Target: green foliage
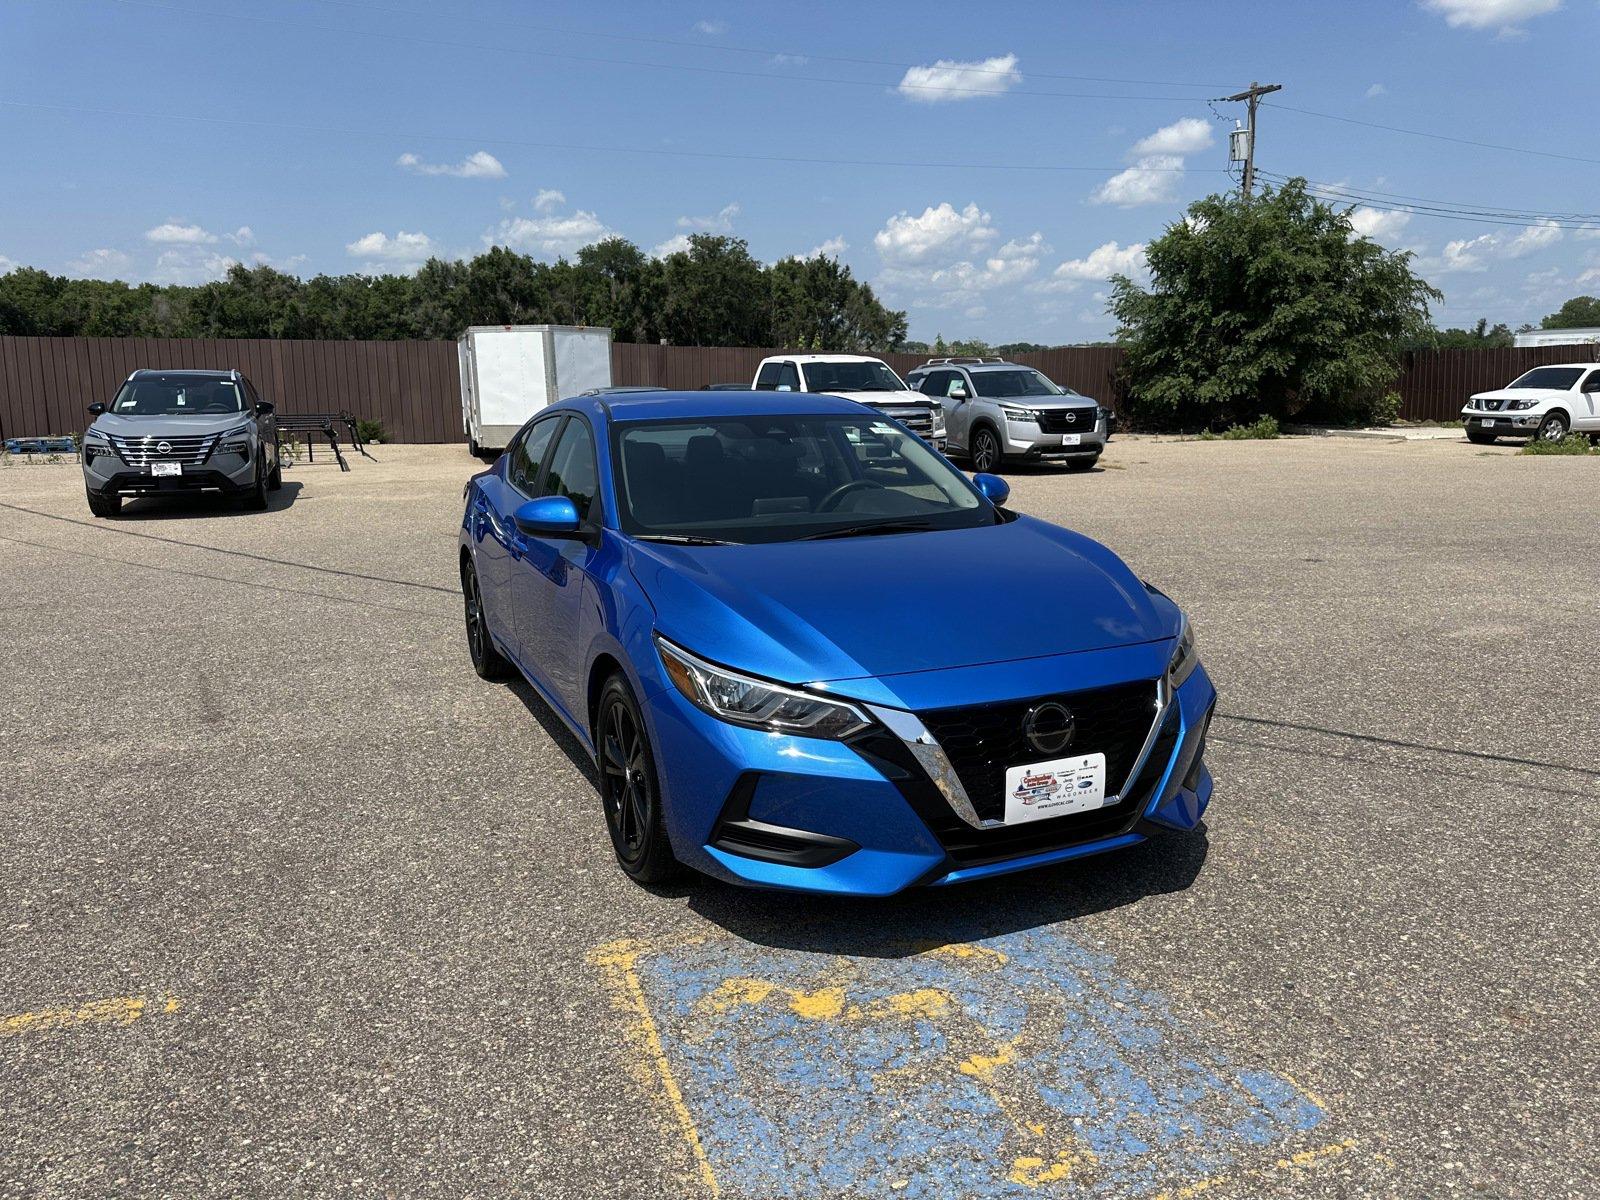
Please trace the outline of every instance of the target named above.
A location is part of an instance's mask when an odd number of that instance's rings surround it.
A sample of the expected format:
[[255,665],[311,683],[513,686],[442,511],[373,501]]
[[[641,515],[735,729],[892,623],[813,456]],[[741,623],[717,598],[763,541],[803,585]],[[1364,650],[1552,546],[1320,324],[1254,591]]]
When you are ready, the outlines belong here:
[[355,422],[357,434],[363,443],[375,443],[387,441],[389,436],[380,420],[360,418]]
[[1200,435],[1201,440],[1272,440],[1281,436],[1280,426],[1276,419],[1268,414],[1247,425],[1239,424],[1232,425],[1219,434],[1210,430],[1203,430]]
[[1118,339],[1128,348],[1125,370],[1130,415],[1146,427],[1215,427],[1258,413],[1280,418],[1294,417],[1315,402],[1334,403],[1354,394],[1375,394],[1398,375],[1400,349],[1428,329],[1428,303],[1441,295],[1411,272],[1408,254],[1390,252],[1353,232],[1347,215],[1308,196],[1301,180],[1248,200],[1236,195],[1214,195],[1197,203],[1146,250],[1152,281],[1148,291],[1122,275],[1113,279],[1110,309],[1119,321]]
[[1398,419],[1403,403],[1403,398],[1399,392],[1391,390],[1384,393],[1372,407],[1372,423],[1378,425],[1391,425]]
[[1533,437],[1519,452],[1526,455],[1586,455],[1597,452],[1587,435],[1569,434],[1559,441]]
[[787,259],[769,268],[751,257],[740,239],[695,234],[687,249],[657,260],[622,238],[607,238],[551,265],[498,246],[468,261],[430,259],[414,276],[320,275],[306,281],[269,267],[232,267],[224,280],[193,287],[71,279],[24,267],[0,276],[0,335],[362,339],[455,339],[469,324],[546,323],[610,326],[619,341],[709,345],[802,345],[822,351],[886,350],[906,338],[906,314],[886,308],[867,285],[853,278],[849,268],[830,258]]
[[1505,323],[1497,323],[1491,329],[1486,318],[1481,318],[1472,329],[1451,328],[1442,330],[1429,329],[1417,336],[1406,348],[1411,349],[1461,349],[1508,348],[1514,346],[1514,333]]
[[1584,295],[1567,300],[1555,313],[1542,318],[1541,325],[1543,329],[1560,329],[1600,327],[1600,298]]

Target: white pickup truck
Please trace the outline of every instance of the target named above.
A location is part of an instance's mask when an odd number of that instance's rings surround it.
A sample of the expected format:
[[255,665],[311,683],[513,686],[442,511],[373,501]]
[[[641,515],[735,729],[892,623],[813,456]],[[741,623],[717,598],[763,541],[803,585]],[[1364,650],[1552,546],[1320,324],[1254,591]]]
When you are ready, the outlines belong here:
[[1588,433],[1593,441],[1600,432],[1600,362],[1543,365],[1526,372],[1504,388],[1473,395],[1461,412],[1468,439],[1476,443],[1492,443],[1499,436],[1561,440],[1570,432]]
[[868,356],[845,354],[790,354],[765,358],[759,366],[752,387],[756,391],[799,391],[830,394],[871,406],[902,424],[939,450],[945,449],[946,437],[943,406],[909,387],[881,360]]

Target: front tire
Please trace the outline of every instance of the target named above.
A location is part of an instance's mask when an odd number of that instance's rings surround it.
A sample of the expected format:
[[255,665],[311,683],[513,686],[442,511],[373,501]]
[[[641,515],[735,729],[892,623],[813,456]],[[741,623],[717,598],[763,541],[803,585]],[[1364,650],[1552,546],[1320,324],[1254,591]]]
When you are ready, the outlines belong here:
[[1565,414],[1558,412],[1551,412],[1544,419],[1538,428],[1537,436],[1540,440],[1549,441],[1561,441],[1567,436],[1570,427]]
[[990,473],[999,471],[1003,463],[1003,454],[998,437],[990,427],[984,426],[976,430],[972,437],[970,456],[974,471]]
[[281,490],[283,482],[281,453],[275,458],[273,467],[268,476],[267,485],[269,490],[274,491]]
[[1093,458],[1087,459],[1067,460],[1066,464],[1069,471],[1076,472],[1085,472],[1091,470],[1098,464],[1098,455]]
[[86,495],[89,508],[93,516],[101,518],[114,518],[120,514],[122,503],[122,496],[115,494],[104,495],[86,488]]
[[619,865],[625,873],[641,884],[661,884],[676,876],[681,869],[673,855],[662,819],[660,792],[653,753],[644,720],[625,678],[619,673],[611,675],[602,690],[596,711],[595,739],[599,771],[599,791],[608,830]]
[[462,568],[462,587],[465,610],[466,631],[470,658],[477,674],[485,680],[500,681],[512,677],[514,670],[512,665],[495,647],[488,627],[475,567],[470,561],[464,561]]
[[244,507],[252,511],[263,511],[268,507],[267,486],[267,481],[258,457],[253,486],[245,496]]
[[1494,444],[1497,440],[1496,435],[1468,429],[1467,436],[1469,442],[1481,445],[1489,445]]

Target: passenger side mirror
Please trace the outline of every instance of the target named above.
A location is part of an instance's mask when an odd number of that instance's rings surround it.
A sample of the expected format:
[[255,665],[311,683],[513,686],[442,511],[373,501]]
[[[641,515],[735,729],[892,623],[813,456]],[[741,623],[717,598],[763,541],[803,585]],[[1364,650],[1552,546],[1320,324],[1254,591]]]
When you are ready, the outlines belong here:
[[1009,497],[1009,486],[1003,478],[989,473],[977,473],[972,476],[973,484],[982,495],[997,507],[1005,504]]
[[272,415],[275,411],[275,404],[267,401],[259,401],[255,406],[255,412],[259,415]]
[[951,385],[947,394],[948,398],[958,401],[964,401],[969,399],[969,392],[963,383],[956,383]]
[[98,401],[87,406],[87,411],[92,415],[97,417],[104,414],[107,410],[106,405]]
[[520,531],[531,536],[560,538],[576,538],[581,536],[579,515],[572,500],[568,497],[551,495],[528,500],[516,509],[513,520]]

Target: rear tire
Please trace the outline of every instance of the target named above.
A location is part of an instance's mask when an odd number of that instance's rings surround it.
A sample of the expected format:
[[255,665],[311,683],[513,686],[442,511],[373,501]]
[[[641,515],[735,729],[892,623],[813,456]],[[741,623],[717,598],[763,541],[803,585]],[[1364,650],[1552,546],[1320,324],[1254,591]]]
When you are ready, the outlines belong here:
[[596,710],[595,741],[597,751],[598,787],[607,826],[619,865],[626,874],[641,884],[664,884],[683,870],[673,855],[662,819],[660,793],[653,753],[642,714],[624,677],[616,672],[604,684]]
[[122,496],[114,494],[105,495],[86,488],[88,506],[93,516],[101,518],[114,518],[120,514],[122,503]]
[[969,454],[974,472],[995,473],[1002,469],[1004,459],[999,438],[989,426],[983,426],[975,430],[972,436]]
[[476,673],[485,680],[499,681],[511,678],[514,673],[514,666],[495,648],[482,604],[482,598],[474,566],[467,560],[462,567],[462,583],[469,654]]

